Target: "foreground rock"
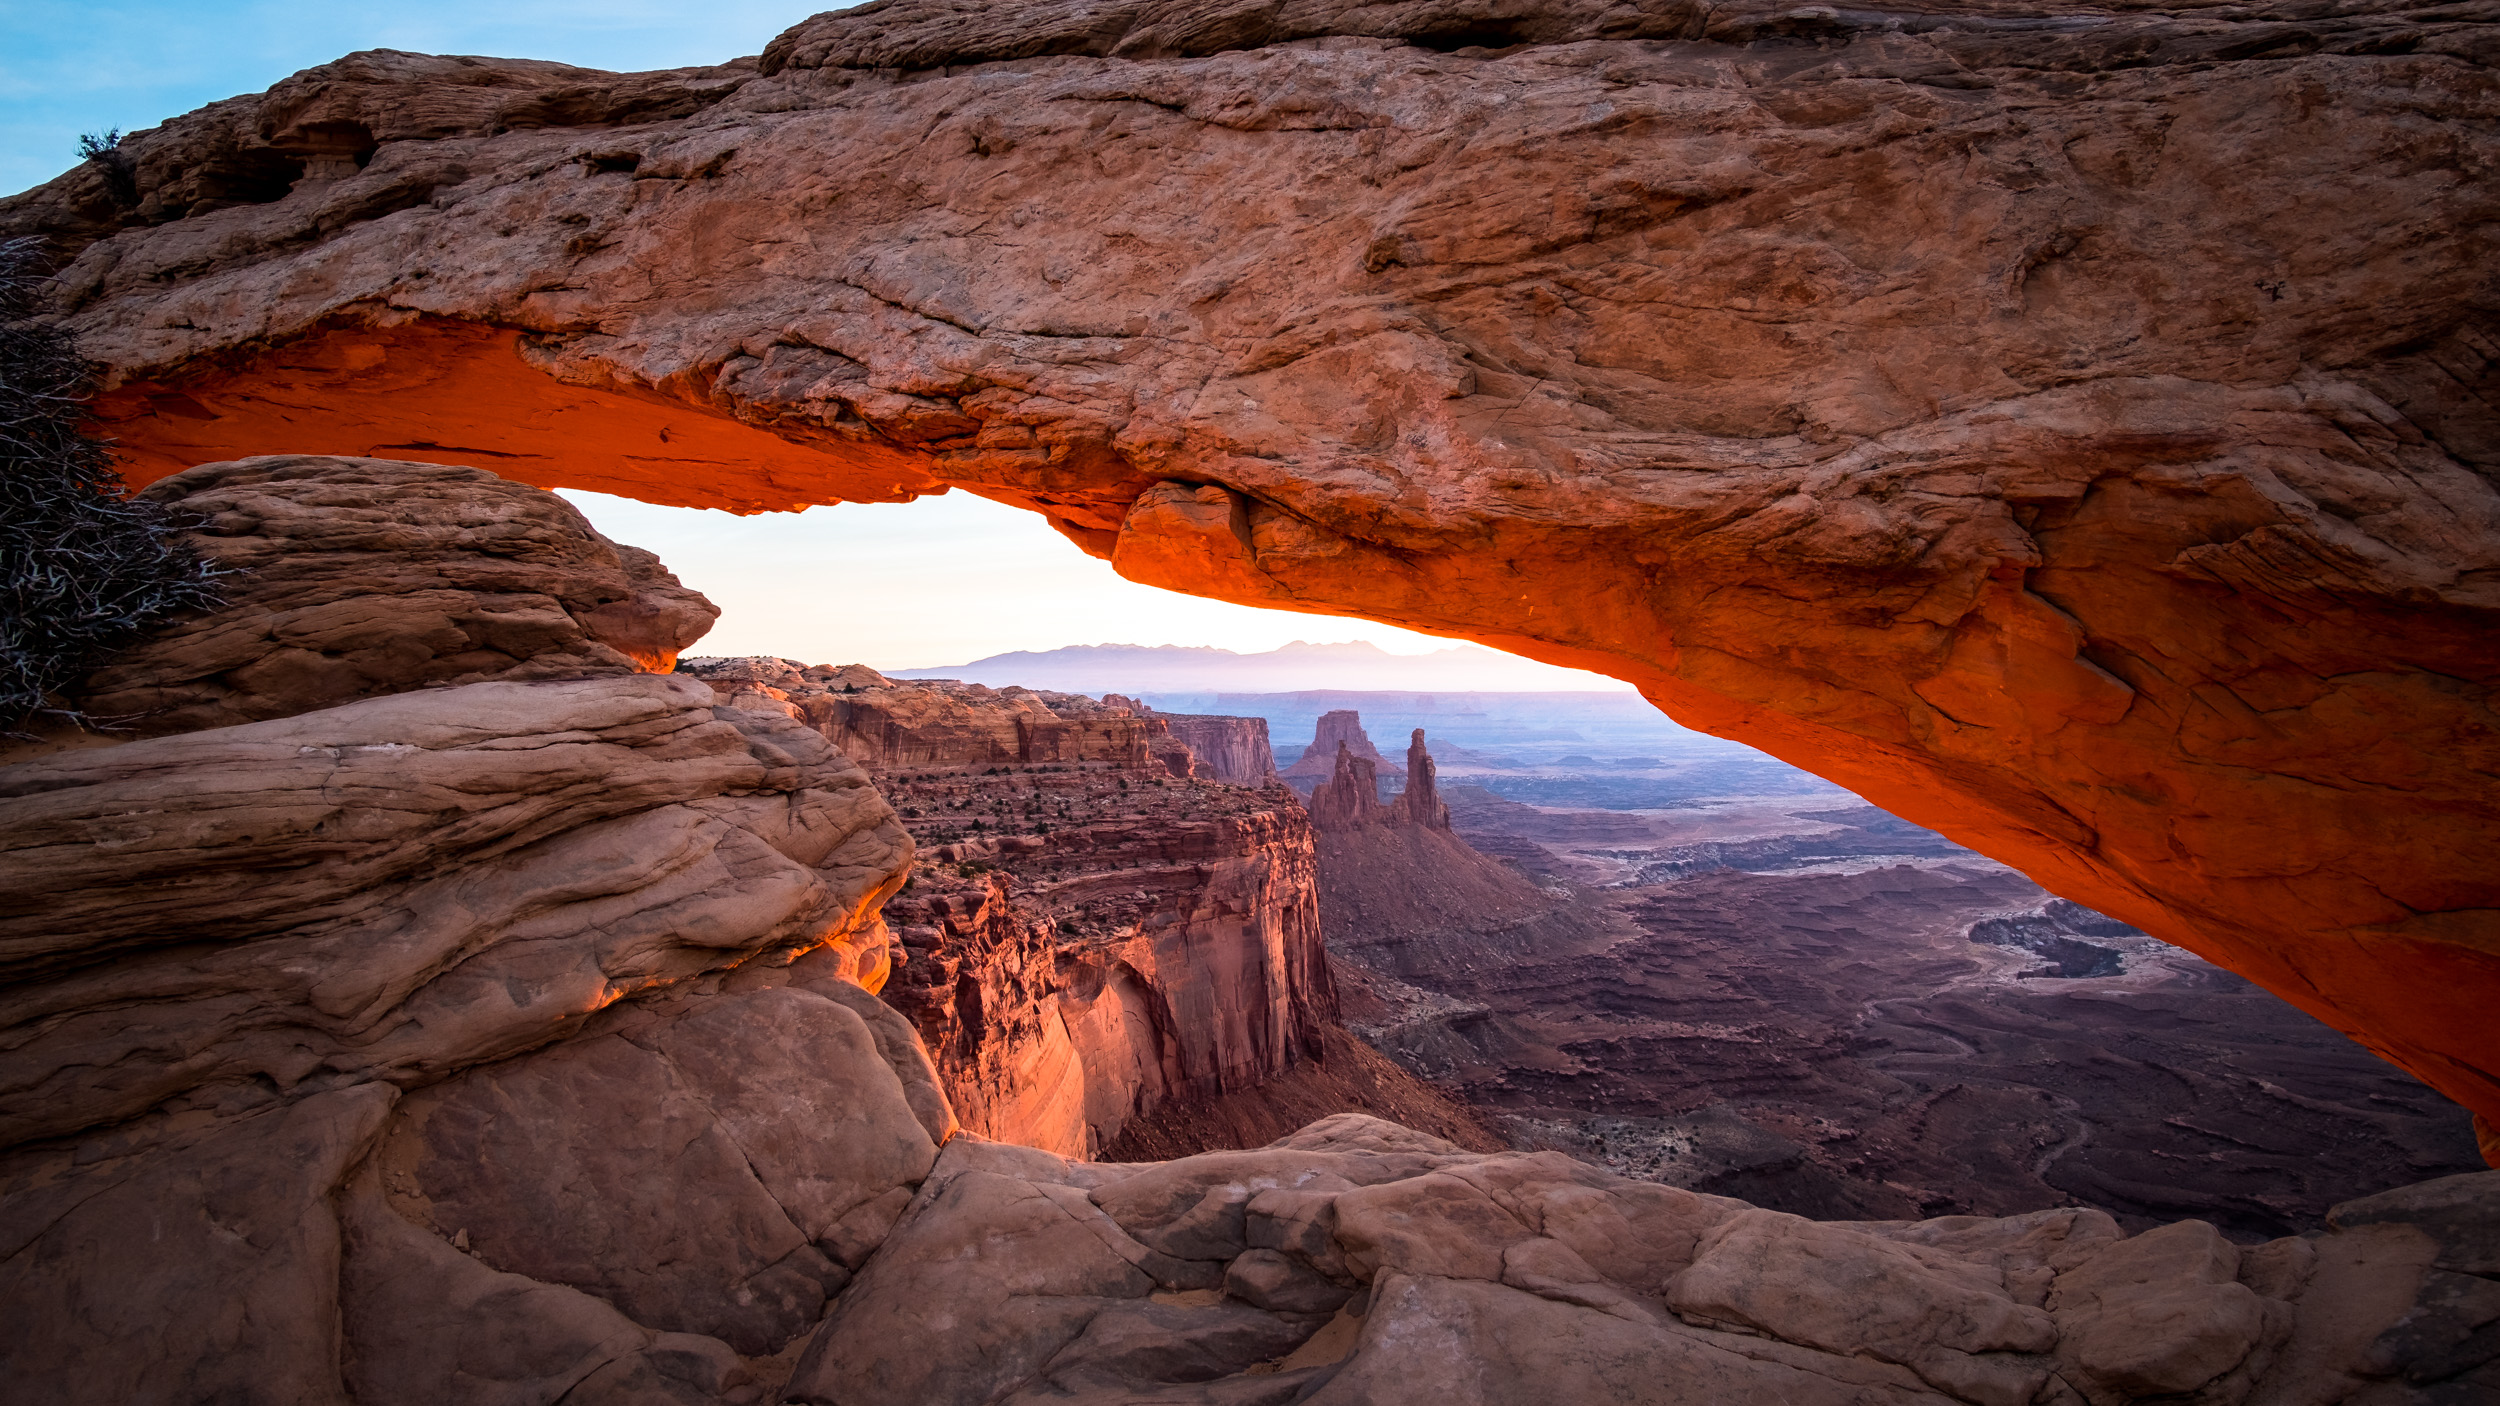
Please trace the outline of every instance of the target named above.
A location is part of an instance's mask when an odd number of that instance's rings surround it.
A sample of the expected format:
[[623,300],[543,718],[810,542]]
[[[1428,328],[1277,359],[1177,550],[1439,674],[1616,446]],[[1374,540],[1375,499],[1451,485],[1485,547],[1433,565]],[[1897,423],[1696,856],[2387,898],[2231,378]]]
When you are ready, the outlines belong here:
[[[2127,1238],[2100,1212],[2068,1209],[1995,1220],[1821,1223],[1613,1176],[1551,1153],[1480,1155],[1392,1125],[1348,1114],[1265,1148],[1150,1165],[1085,1165],[963,1137],[949,1143],[901,1224],[816,1333],[786,1389],[792,1400],[835,1406],[1054,1401],[1397,1404],[1568,1401],[1782,1406],[2195,1400],[2219,1406],[2344,1401],[2377,1383],[2384,1400],[2423,1386],[2466,1400],[2490,1386],[2492,1345],[2475,1339],[2494,1281],[2453,1267],[2482,1263],[2500,1173],[2454,1178],[2339,1210],[2339,1230],[2241,1250],[2196,1221]],[[2404,1344],[2432,1341],[2452,1356],[2414,1355]]]
[[813,18],[753,62],[630,76],[520,62],[363,53],[129,138],[119,156],[7,202],[0,223],[62,251],[61,307],[116,387],[102,408],[136,479],[267,447],[478,457],[521,477],[743,510],[902,497],[956,483],[1037,510],[1134,579],[1250,603],[1363,614],[1627,677],[1682,721],[1755,744],[2276,990],[2484,1114],[2500,1118],[2488,1013],[2499,999],[2491,578],[2500,550],[2490,318],[2500,31],[2486,5],[2019,7],[1998,12],[1413,1],[1204,8],[1125,0],[972,6],[912,0]]
[[[491,679],[574,678],[666,671],[719,614],[705,598],[682,587],[650,553],[608,541],[562,498],[473,469],[426,463],[274,455],[197,467],[151,486],[144,494],[194,525],[180,540],[216,568],[225,605],[157,628],[76,686],[66,701],[94,720],[105,740],[161,735],[284,716],[378,694]],[[0,756],[22,756],[45,749],[21,743]],[[59,733],[47,745],[94,740]]]
[[157,630],[98,673],[81,701],[154,695],[130,742],[105,732],[0,770],[0,1164],[0,1304],[11,1325],[9,1399],[60,1401],[444,1401],[586,1388],[646,1398],[669,1382],[735,1386],[741,1352],[768,1355],[808,1326],[893,1220],[954,1123],[908,1025],[871,995],[892,964],[880,905],[904,880],[912,842],[857,766],[787,715],[725,708],[699,680],[637,671],[664,662],[713,615],[648,556],[604,541],[554,496],[463,468],[288,457],[201,467],[161,491],[204,516],[199,542],[228,569],[228,606]]

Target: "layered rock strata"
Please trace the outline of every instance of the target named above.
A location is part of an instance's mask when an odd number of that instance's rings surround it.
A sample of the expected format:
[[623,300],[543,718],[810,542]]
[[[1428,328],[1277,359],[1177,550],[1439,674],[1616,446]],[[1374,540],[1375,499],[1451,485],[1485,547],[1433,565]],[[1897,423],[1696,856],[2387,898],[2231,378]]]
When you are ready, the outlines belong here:
[[1265,719],[1208,715],[1178,714],[1156,711],[1153,716],[1162,720],[1176,739],[1187,746],[1213,779],[1240,786],[1261,786],[1274,783],[1278,778]]
[[[225,605],[155,629],[71,689],[65,702],[95,719],[107,739],[154,736],[272,718],[379,694],[492,679],[577,678],[667,671],[719,613],[645,551],[610,542],[559,497],[476,470],[430,463],[274,455],[201,466],[152,484],[143,494],[191,525],[178,539],[217,570]],[[46,747],[21,744],[3,755],[27,756]],[[76,734],[60,733],[48,745],[77,745]]]
[[1438,798],[1435,763],[1426,748],[1424,729],[1413,729],[1403,774],[1407,784],[1399,794],[1383,805],[1378,796],[1378,763],[1357,753],[1345,739],[1338,742],[1330,778],[1313,789],[1309,803],[1316,826],[1327,831],[1348,831],[1374,826],[1409,826],[1430,830],[1449,831],[1451,824],[1448,806]]
[[60,308],[114,387],[101,407],[135,481],[263,447],[493,459],[516,477],[742,510],[898,498],[952,484],[1034,509],[1134,579],[1252,604],[1359,614],[1629,678],[1680,721],[1760,746],[2032,875],[2054,890],[2244,972],[2485,1113],[2500,1116],[2488,1017],[2499,990],[2490,584],[2500,537],[2491,393],[2495,25],[2479,6],[1924,9],[1325,0],[1282,7],[908,2],[816,17],[752,62],[629,76],[510,61],[363,53],[130,137],[117,155],[6,202],[0,224],[61,251]]
[[1111,1144],[1130,1120],[1177,1101],[1206,1105],[1254,1088],[1318,1056],[1337,1009],[1320,936],[1310,820],[1285,788],[1250,789],[1201,779],[1186,748],[1176,768],[1155,749],[1171,739],[1158,718],[1128,700],[879,677],[858,665],[838,669],[759,658],[688,661],[727,701],[786,710],[865,759],[924,855],[908,890],[886,909],[908,957],[884,995],[914,1020],[966,1126],[989,1137],[1088,1158]]
[[1110,694],[1103,698],[1104,705],[1126,707],[1147,721],[1158,737],[1168,738],[1166,756],[1186,750],[1188,766],[1166,764],[1174,775],[1195,775],[1236,785],[1259,787],[1276,781],[1277,775],[1268,738],[1267,722],[1264,718],[1165,713],[1126,695]]
[[41,1401],[344,1401],[741,1399],[762,1360],[810,1326],[902,1209],[954,1122],[909,1025],[870,995],[891,966],[882,903],[904,881],[912,842],[857,766],[786,714],[723,707],[699,680],[637,672],[620,640],[678,648],[711,616],[651,561],[604,542],[551,494],[433,465],[289,459],[206,466],[172,482],[217,507],[200,532],[226,546],[230,605],[144,638],[98,678],[148,678],[185,705],[147,719],[158,731],[240,710],[276,717],[62,750],[0,767],[0,1107],[0,1304],[11,1325],[8,1396]]
[[1075,694],[1014,688],[998,689],[946,680],[890,680],[863,665],[809,666],[776,657],[688,659],[684,670],[715,685],[729,701],[792,712],[861,764],[881,771],[918,766],[967,767],[1087,762],[1131,771],[1162,765],[1153,748],[1155,729],[1133,710]]

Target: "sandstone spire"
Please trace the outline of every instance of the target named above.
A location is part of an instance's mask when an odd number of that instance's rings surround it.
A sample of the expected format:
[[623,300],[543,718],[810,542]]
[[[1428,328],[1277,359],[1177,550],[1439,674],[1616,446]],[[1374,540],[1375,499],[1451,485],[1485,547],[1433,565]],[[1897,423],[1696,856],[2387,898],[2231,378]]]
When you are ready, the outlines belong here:
[[1407,787],[1394,804],[1405,823],[1431,829],[1450,829],[1448,807],[1438,799],[1436,781],[1437,766],[1427,750],[1424,729],[1417,728],[1412,731],[1407,757]]

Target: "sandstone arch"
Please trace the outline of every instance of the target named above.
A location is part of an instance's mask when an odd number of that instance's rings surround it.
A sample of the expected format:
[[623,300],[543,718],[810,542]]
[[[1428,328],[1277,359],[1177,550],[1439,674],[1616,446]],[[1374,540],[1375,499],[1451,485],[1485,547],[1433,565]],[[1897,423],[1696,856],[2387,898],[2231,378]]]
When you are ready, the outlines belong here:
[[[2491,614],[2500,597],[2500,416],[2493,413],[2496,30],[2483,11],[2219,6],[2168,14],[2041,3],[1983,12],[1437,0],[1387,4],[1047,3],[965,11],[908,2],[809,20],[755,62],[622,77],[513,61],[360,54],[132,138],[129,190],[90,167],[0,205],[0,227],[57,241],[64,312],[112,374],[100,411],[139,481],[200,460],[281,449],[470,462],[528,481],[753,511],[960,488],[1031,508],[1132,578],[1253,604],[1361,615],[1628,678],[1679,720],[1762,747],[2256,979],[2500,1122],[2500,878]],[[218,175],[301,167],[290,191]]]

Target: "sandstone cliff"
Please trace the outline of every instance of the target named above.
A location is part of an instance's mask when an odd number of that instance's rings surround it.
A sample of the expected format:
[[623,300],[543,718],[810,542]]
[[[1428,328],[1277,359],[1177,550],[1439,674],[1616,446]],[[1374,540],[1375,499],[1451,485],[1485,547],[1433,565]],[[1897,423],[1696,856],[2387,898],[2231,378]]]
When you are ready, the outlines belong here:
[[1189,748],[1216,780],[1243,786],[1269,785],[1278,779],[1265,718],[1158,713],[1153,714],[1167,724],[1173,736]]
[[741,510],[908,496],[952,484],[1034,509],[1134,579],[1253,604],[1358,614],[1629,678],[1680,721],[1763,747],[2122,919],[2244,972],[2494,1118],[2500,1115],[2487,1013],[2499,997],[2491,576],[2500,542],[2493,376],[2495,26],[2482,4],[1876,7],[1420,0],[1200,6],[1141,0],[903,1],[813,18],[753,62],[628,76],[524,62],[362,53],[130,137],[114,170],[91,164],[0,206],[0,231],[44,235],[63,256],[58,305],[114,386],[99,409],[139,483],[200,461],[277,448],[492,460],[519,478]]
[[883,770],[917,766],[972,767],[1006,764],[1093,763],[1133,770],[1161,764],[1153,759],[1153,727],[1127,708],[1106,705],[1082,695],[1014,688],[999,690],[941,680],[889,680],[864,666],[804,666],[792,660],[761,658],[687,660],[684,669],[747,705],[789,710],[865,766]]
[[838,669],[759,658],[687,662],[727,702],[787,711],[868,764],[925,854],[907,892],[886,909],[909,957],[885,993],[918,1027],[965,1125],[987,1136],[1086,1158],[1112,1143],[1131,1119],[1179,1100],[1206,1104],[1255,1087],[1315,1057],[1337,1010],[1320,938],[1310,821],[1284,788],[1248,789],[1193,777],[1195,757],[1134,700],[884,678],[856,665]]
[[[1104,704],[1128,708],[1144,719],[1159,737],[1169,737],[1168,751],[1160,754],[1175,760],[1166,763],[1175,775],[1195,775],[1236,785],[1263,786],[1277,779],[1264,718],[1165,713],[1120,694],[1105,695]],[[1187,753],[1188,766],[1175,764],[1179,754]]]

